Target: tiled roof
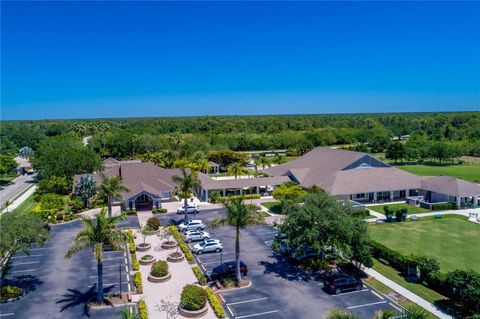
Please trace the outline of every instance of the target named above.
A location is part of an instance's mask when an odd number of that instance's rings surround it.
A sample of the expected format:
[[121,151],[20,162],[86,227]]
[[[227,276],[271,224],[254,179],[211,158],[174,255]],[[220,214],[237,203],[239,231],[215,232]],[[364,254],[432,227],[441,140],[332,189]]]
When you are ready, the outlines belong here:
[[198,178],[201,183],[202,188],[207,190],[211,190],[215,189],[219,190],[224,189],[236,189],[249,187],[264,186],[280,185],[285,182],[290,181],[290,177],[286,176],[263,177],[249,178],[227,179],[221,179],[217,180],[211,178],[205,174],[199,172]]

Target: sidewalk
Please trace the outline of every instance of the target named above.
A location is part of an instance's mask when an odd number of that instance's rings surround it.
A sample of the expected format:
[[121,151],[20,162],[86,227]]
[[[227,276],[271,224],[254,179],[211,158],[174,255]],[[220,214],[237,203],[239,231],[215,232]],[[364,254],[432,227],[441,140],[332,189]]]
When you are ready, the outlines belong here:
[[442,319],[453,319],[454,317],[445,313],[441,310],[432,304],[420,297],[389,279],[378,272],[371,268],[365,268],[364,272],[370,276],[381,282],[396,292],[425,309],[436,316]]

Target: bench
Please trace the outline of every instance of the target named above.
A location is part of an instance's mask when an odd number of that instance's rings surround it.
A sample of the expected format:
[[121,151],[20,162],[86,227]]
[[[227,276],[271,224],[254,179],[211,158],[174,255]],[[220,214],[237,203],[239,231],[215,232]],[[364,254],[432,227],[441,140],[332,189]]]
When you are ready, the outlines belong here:
[[215,283],[215,287],[218,289],[221,289],[222,287],[221,282],[220,284],[219,280],[215,280],[214,285]]

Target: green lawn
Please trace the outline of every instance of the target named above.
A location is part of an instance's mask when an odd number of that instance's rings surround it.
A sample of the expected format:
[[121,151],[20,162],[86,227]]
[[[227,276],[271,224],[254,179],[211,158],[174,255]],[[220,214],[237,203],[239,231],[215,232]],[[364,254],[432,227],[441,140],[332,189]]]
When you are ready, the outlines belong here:
[[451,176],[463,179],[474,182],[480,183],[480,166],[476,165],[468,165],[458,164],[456,165],[402,165],[396,166],[399,168],[417,175],[424,176],[438,176],[440,175]]
[[280,202],[265,202],[260,204],[265,207],[271,211],[272,212],[277,214],[281,214],[282,213],[281,206]]
[[383,206],[388,206],[391,208],[396,209],[403,208],[407,208],[407,214],[416,214],[420,213],[431,212],[430,210],[423,208],[406,204],[407,203],[403,203],[399,204],[390,204],[374,206],[368,206],[368,209],[378,212],[382,214],[386,214],[385,213],[383,209]]
[[424,299],[432,303],[438,302],[445,299],[447,298],[438,293],[419,283],[411,282],[408,281],[403,277],[393,268],[378,261],[379,260],[374,259],[374,264],[372,268],[379,272],[391,280],[407,289]]
[[439,261],[442,271],[447,271],[455,269],[472,269],[476,271],[480,271],[480,258],[478,242],[480,235],[480,225],[475,224],[466,220],[466,217],[451,215],[447,215],[440,219],[428,218],[426,217],[413,222],[397,223],[389,223],[369,225],[369,231],[372,239],[406,255],[410,254],[431,256],[435,258]]

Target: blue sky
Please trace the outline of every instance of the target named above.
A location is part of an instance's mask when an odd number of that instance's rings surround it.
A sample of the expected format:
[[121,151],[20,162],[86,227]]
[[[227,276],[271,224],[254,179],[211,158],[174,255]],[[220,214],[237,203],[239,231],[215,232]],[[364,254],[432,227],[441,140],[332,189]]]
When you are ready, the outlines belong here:
[[480,2],[295,2],[85,2],[2,2],[1,65],[1,114],[3,119],[75,118],[145,116],[179,116],[192,115],[387,112],[480,110]]

